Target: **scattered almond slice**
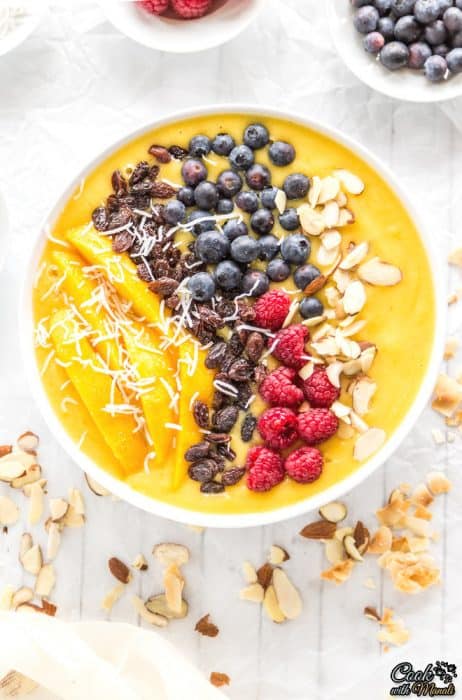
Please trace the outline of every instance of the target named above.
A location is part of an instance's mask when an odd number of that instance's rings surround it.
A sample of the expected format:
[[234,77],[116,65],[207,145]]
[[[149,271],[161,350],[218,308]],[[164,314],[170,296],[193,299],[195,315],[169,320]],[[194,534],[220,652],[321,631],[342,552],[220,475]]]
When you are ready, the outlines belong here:
[[327,559],[330,563],[334,565],[341,562],[345,559],[345,550],[343,544],[338,539],[334,538],[326,541],[325,546],[325,554]]
[[454,379],[443,373],[439,375],[435,390],[435,395],[432,404],[432,408],[446,417],[451,417],[459,406],[462,401],[462,386]]
[[152,625],[160,627],[164,627],[168,625],[168,620],[164,617],[160,615],[150,612],[146,607],[142,599],[138,596],[132,596],[132,604],[136,611],[142,619]]
[[452,486],[451,482],[447,478],[442,472],[434,471],[427,474],[427,484],[432,494],[435,495],[446,494],[451,490]]
[[334,171],[334,176],[339,180],[341,184],[348,194],[356,195],[360,195],[364,190],[365,186],[362,180],[357,176],[349,171],[345,169],[339,169]]
[[305,380],[307,379],[313,374],[314,370],[314,363],[312,362],[308,362],[299,370],[298,375],[299,375],[301,379]]
[[15,503],[8,497],[0,496],[0,525],[7,527],[13,525],[18,521],[20,513],[19,509]]
[[345,560],[334,565],[330,569],[326,570],[321,573],[321,579],[333,582],[338,585],[343,583],[350,578],[352,572],[354,567],[354,561],[351,559],[345,559]]
[[181,614],[182,608],[182,594],[185,582],[176,564],[171,564],[166,570],[164,576],[165,595],[168,607],[176,614]]
[[462,247],[455,249],[448,257],[448,262],[459,267],[462,267]]
[[104,497],[112,495],[111,492],[101,485],[87,473],[85,473],[85,478],[88,486],[91,491],[97,496]]
[[108,566],[111,573],[118,581],[124,584],[128,584],[132,577],[130,570],[126,564],[116,557],[113,557],[108,560]]
[[[339,271],[348,271],[360,264],[363,261],[367,254],[369,249],[369,244],[365,241],[357,245],[352,248],[346,255],[341,262],[339,266]],[[341,279],[339,275],[338,279]]]
[[362,562],[363,558],[356,546],[354,537],[351,535],[347,535],[343,541],[343,545],[346,552],[350,558],[358,562]]
[[[322,213],[325,223],[326,228],[330,229],[336,226],[339,220],[340,212],[340,208],[338,204],[335,200],[331,200],[324,207]],[[340,233],[339,235],[340,239],[341,240]]]
[[332,200],[335,200],[338,195],[340,191],[340,185],[339,181],[336,177],[328,176],[323,178],[320,182],[319,193],[317,197],[317,201],[311,206],[316,206],[316,204],[322,205]]
[[386,439],[386,434],[384,430],[377,428],[369,428],[367,431],[360,435],[356,441],[354,449],[354,458],[359,461],[362,461],[368,458],[378,451],[384,443]]
[[240,599],[252,602],[259,603],[263,602],[265,591],[263,587],[260,583],[257,582],[249,584],[246,588],[241,589],[240,594]]
[[317,206],[322,187],[322,183],[321,178],[317,176],[313,176],[311,181],[311,185],[308,194],[308,202],[311,208],[315,208]]
[[26,470],[22,462],[16,457],[14,453],[12,453],[0,458],[0,481],[10,482],[24,475]]
[[59,549],[61,538],[60,530],[59,526],[55,523],[51,523],[48,531],[47,552],[47,558],[49,561],[53,560],[56,556]]
[[14,588],[12,585],[8,584],[1,589],[0,594],[0,610],[7,611],[11,610],[13,606]]
[[351,224],[355,222],[355,217],[353,213],[350,209],[346,208],[341,208],[340,211],[338,220],[336,226],[341,227],[346,226]]
[[365,288],[361,281],[357,280],[349,284],[346,289],[342,300],[345,313],[350,314],[355,314],[362,310],[366,301],[366,295]]
[[288,619],[296,619],[302,613],[302,603],[300,595],[298,591],[290,580],[285,571],[280,568],[275,568],[273,574],[273,587],[279,607],[283,615]]
[[361,416],[368,413],[370,409],[370,402],[376,391],[377,387],[376,383],[364,375],[355,381],[352,394],[353,410]]
[[326,373],[330,381],[335,387],[340,388],[340,377],[343,370],[343,363],[338,361],[334,361],[334,362],[328,365],[326,369]]
[[271,584],[266,590],[264,595],[263,606],[268,616],[273,622],[278,623],[282,623],[286,619],[279,605],[274,588]]
[[278,190],[275,197],[275,204],[279,214],[283,214],[286,208],[287,201],[287,197],[284,191],[280,189],[278,189]]
[[288,552],[283,548],[277,545],[272,545],[270,549],[270,553],[268,559],[269,563],[276,566],[290,559]]
[[248,584],[252,584],[257,582],[257,572],[254,566],[248,561],[244,561],[242,567],[245,580]]
[[300,531],[300,535],[306,538],[311,539],[330,539],[334,536],[336,529],[336,525],[334,522],[330,522],[326,520],[319,520],[311,523],[307,525]]
[[138,554],[132,564],[132,568],[133,568],[140,571],[146,571],[148,568],[148,564],[143,554]]
[[73,488],[69,490],[69,507],[72,508],[74,513],[79,516],[85,516],[85,506],[82,494],[77,488]]
[[37,576],[35,587],[35,595],[47,598],[50,594],[54,587],[56,582],[56,577],[54,568],[52,564],[44,564],[41,568]]
[[15,592],[12,598],[12,608],[16,609],[19,605],[30,602],[34,597],[34,591],[27,587],[22,587]]
[[376,346],[371,346],[362,350],[360,358],[361,365],[361,369],[363,373],[367,373],[371,367],[375,358],[377,351]]
[[397,267],[389,263],[382,261],[377,257],[374,257],[359,267],[357,273],[361,280],[375,286],[393,286],[401,282],[402,278],[401,270]]
[[30,453],[35,455],[39,445],[39,437],[34,433],[30,431],[27,431],[20,436],[17,441],[17,445],[19,449],[25,452]]
[[31,464],[22,475],[14,479],[10,483],[11,488],[19,489],[23,488],[28,485],[36,482],[41,480],[42,472],[40,465],[36,464]]
[[40,571],[42,566],[43,560],[41,549],[39,545],[32,545],[20,558],[21,563],[25,571],[34,575],[38,575]]
[[55,523],[59,521],[65,516],[67,512],[69,507],[69,503],[63,499],[50,499],[49,504],[50,514],[51,520]]
[[348,513],[346,506],[340,502],[331,502],[319,508],[319,515],[327,521],[331,523],[337,524],[345,519]]
[[313,236],[319,236],[326,228],[325,220],[322,214],[319,213],[308,204],[303,204],[298,207],[297,212],[299,216],[301,226],[304,232]]
[[189,550],[183,545],[171,543],[163,543],[155,546],[153,550],[153,555],[163,566],[167,567],[174,564],[180,567],[189,561]]
[[145,602],[145,606],[149,612],[162,616],[168,619],[182,619],[186,617],[188,613],[189,607],[187,603],[183,598],[181,601],[181,608],[179,612],[171,609],[168,604],[167,599],[165,594],[159,594],[150,598]]
[[126,586],[122,583],[118,583],[118,584],[108,591],[108,592],[104,597],[101,604],[101,608],[106,611],[110,612],[115,604],[122,596],[126,590]]

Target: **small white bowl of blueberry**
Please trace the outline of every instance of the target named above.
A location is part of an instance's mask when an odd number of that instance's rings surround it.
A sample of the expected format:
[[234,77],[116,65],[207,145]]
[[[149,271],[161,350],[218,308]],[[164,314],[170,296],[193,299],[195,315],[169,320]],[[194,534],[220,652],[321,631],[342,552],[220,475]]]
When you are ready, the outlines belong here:
[[335,45],[340,55],[349,68],[368,85],[392,97],[415,102],[430,102],[446,100],[462,95],[462,0],[328,0],[328,19]]

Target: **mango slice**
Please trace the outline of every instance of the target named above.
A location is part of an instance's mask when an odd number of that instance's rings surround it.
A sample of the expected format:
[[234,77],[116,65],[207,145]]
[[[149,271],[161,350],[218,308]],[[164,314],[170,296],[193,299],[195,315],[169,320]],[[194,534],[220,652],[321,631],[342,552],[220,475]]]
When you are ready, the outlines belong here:
[[[135,432],[137,427],[134,417],[130,414],[117,413],[113,415],[103,410],[107,403],[121,404],[125,403],[119,389],[116,386],[111,396],[112,378],[103,372],[91,370],[91,367],[103,368],[104,364],[95,352],[86,338],[78,338],[80,329],[70,309],[57,311],[50,319],[50,332],[56,353],[56,357],[64,363],[66,371],[81,399],[99,430],[103,438],[122,465],[126,475],[142,470],[147,452],[147,445],[140,431]],[[81,361],[76,360],[77,355]]]
[[[187,464],[184,458],[185,451],[192,445],[203,440],[204,435],[200,431],[195,421],[192,411],[193,396],[210,406],[214,391],[213,381],[214,377],[214,371],[208,369],[205,365],[206,351],[200,349],[194,341],[189,340],[179,345],[180,380],[182,389],[180,394],[178,423],[183,427],[178,434],[176,445],[175,466],[172,481],[173,489],[177,489],[187,474]],[[197,366],[192,373],[196,355],[198,355]]]
[[159,354],[157,340],[153,331],[138,324],[133,323],[129,326],[124,326],[122,330],[124,340],[130,363],[134,368],[140,380],[150,379],[151,383],[147,384],[141,396],[141,402],[146,421],[147,427],[154,444],[152,448],[156,455],[153,465],[163,466],[164,462],[173,453],[175,433],[171,428],[166,428],[165,423],[177,423],[177,414],[173,406],[169,408],[172,398],[177,392],[174,371],[168,353]]
[[113,252],[110,238],[101,235],[92,227],[84,226],[68,232],[67,237],[69,241],[90,264],[101,266],[108,279],[123,298],[131,302],[136,313],[145,318],[149,322],[158,325],[161,334],[168,337],[173,337],[173,329],[169,329],[166,323],[162,323],[162,316],[160,308],[160,300],[157,294],[150,291],[146,283],[139,278],[136,271],[136,267],[127,254],[121,254]]
[[[86,303],[97,290],[97,282],[85,275],[82,267],[84,263],[81,258],[68,252],[54,251],[52,255],[53,261],[65,275],[62,287],[73,300],[79,312],[82,316],[95,331],[95,335],[91,340],[94,347],[111,369],[116,370],[121,368],[117,343],[115,339],[108,338],[108,329],[105,323],[105,314],[98,310],[96,305],[87,305]],[[107,339],[96,342],[99,336]]]

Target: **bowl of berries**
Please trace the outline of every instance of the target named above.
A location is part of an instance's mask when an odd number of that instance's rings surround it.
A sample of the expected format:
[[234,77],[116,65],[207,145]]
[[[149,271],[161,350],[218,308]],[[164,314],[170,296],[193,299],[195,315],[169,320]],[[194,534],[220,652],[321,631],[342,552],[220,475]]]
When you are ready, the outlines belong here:
[[434,102],[447,100],[462,95],[462,0],[328,0],[326,7],[332,36],[339,55],[356,76],[371,87],[394,98],[416,102]]
[[165,52],[186,53],[200,51],[218,46],[230,40],[246,28],[256,15],[262,6],[264,0],[136,0],[132,1],[120,0],[101,0],[100,4],[110,22],[121,32],[142,45]]

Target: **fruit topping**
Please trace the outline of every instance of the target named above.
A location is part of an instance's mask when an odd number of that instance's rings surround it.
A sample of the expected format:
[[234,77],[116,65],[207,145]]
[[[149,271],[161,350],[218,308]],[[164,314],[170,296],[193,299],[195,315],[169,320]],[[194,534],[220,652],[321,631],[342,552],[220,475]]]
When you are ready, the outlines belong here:
[[326,408],[314,408],[298,414],[298,430],[301,438],[309,445],[316,445],[327,440],[335,434],[338,428],[339,421],[333,412]]
[[307,359],[305,352],[305,344],[309,338],[309,332],[305,325],[299,324],[294,324],[278,331],[275,338],[273,351],[273,355],[282,363],[286,366],[299,370],[306,363]]
[[304,398],[303,391],[295,384],[296,370],[288,367],[280,367],[270,373],[263,381],[259,388],[260,394],[265,401],[273,406],[280,406],[295,409],[303,402]]
[[327,372],[323,369],[318,369],[313,372],[310,377],[304,380],[303,385],[303,390],[306,398],[312,407],[328,408],[340,397],[340,390],[330,382]]
[[247,486],[250,490],[258,492],[264,492],[269,490],[280,483],[284,479],[285,473],[283,463],[281,457],[275,452],[263,446],[257,446],[250,449],[247,456]]
[[279,330],[283,324],[289,311],[290,305],[290,296],[281,290],[275,289],[268,292],[259,298],[255,304],[255,323],[259,327],[273,331]]
[[257,428],[262,438],[268,447],[279,450],[285,449],[294,443],[298,436],[297,427],[297,415],[291,410],[284,407],[274,407],[264,411],[258,420],[257,424]]
[[304,484],[310,483],[316,481],[321,475],[324,461],[321,453],[317,448],[311,447],[301,447],[290,454],[285,461],[284,466],[287,475],[296,482]]

